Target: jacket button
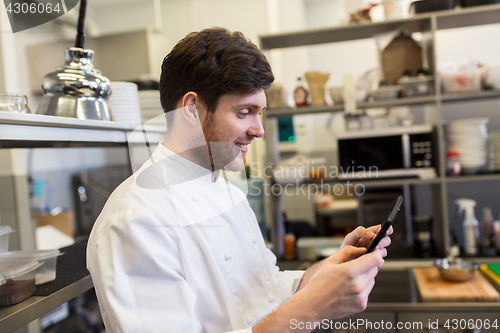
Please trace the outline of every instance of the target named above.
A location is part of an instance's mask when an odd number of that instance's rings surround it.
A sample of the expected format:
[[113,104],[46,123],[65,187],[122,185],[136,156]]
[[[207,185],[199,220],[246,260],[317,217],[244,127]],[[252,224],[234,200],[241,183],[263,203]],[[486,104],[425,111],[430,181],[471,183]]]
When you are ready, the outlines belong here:
[[229,253],[226,253],[224,257],[225,257],[226,260],[230,260],[232,257],[233,256]]
[[253,320],[253,318],[251,317],[247,317],[246,320],[249,325]]
[[191,198],[193,202],[196,202],[198,199],[199,198],[195,195],[192,195]]
[[252,238],[252,242],[255,244],[257,241],[257,239],[256,238]]
[[269,302],[273,302],[275,299],[275,297],[271,292],[268,296],[268,298]]

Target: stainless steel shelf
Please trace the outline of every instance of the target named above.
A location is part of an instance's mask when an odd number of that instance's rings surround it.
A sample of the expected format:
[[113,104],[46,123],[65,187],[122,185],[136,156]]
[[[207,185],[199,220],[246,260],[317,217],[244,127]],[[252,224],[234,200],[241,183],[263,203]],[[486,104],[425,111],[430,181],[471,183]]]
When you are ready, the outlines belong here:
[[0,308],[0,332],[5,333],[12,332],[20,328],[46,313],[66,302],[93,288],[91,277],[88,275],[80,280],[64,288],[59,290],[48,296],[33,296],[15,305]]
[[163,140],[165,132],[165,128],[161,126],[147,125],[137,129],[127,124],[112,122],[92,120],[83,120],[79,119],[31,114],[21,114],[0,112],[0,148],[29,148],[52,147],[81,147],[104,146],[125,146],[129,143],[143,142],[145,137],[141,130],[147,132],[147,137],[150,142]]
[[500,23],[500,4],[492,4],[490,5],[486,5],[461,8],[456,8],[455,10],[443,11],[436,14],[437,18],[437,29],[446,29],[459,28],[482,25]]
[[368,23],[312,30],[300,31],[260,36],[260,45],[263,50],[292,47],[348,41],[360,39],[371,38],[376,34],[395,30],[404,29],[410,32],[419,32],[431,30],[431,20],[437,19],[437,29],[447,29],[489,24],[500,23],[500,4],[493,4],[466,8],[457,8],[453,10],[442,11],[419,14],[406,19],[392,20],[380,22]]
[[18,125],[42,127],[61,128],[92,129],[97,130],[126,131],[131,129],[130,125],[111,121],[87,120],[72,118],[33,114],[22,114],[6,112],[0,112],[0,124]]
[[[427,184],[437,184],[443,181],[441,178],[426,179],[410,178],[384,179],[377,178],[379,179],[353,180],[327,179],[325,179],[321,182],[310,182],[306,181],[305,183],[299,185],[293,184],[291,185],[296,187],[303,186],[308,188],[311,187],[317,187],[341,185],[350,185],[355,186],[359,185],[363,186],[367,188],[374,187],[383,187],[402,186],[406,184],[412,185]],[[281,184],[284,186],[287,184]]]
[[359,185],[363,186],[367,188],[374,187],[383,187],[402,186],[406,184],[412,185],[427,184],[436,184],[441,182],[440,178],[427,179],[409,178],[386,179],[382,179],[378,179],[370,180],[369,179],[365,180],[333,180],[326,182],[332,184],[349,184],[354,186]]
[[303,46],[337,42],[350,41],[359,39],[372,38],[373,35],[403,28],[411,32],[419,32],[430,28],[430,15],[419,15],[412,18],[379,22],[359,24],[321,29],[310,30],[260,36],[260,47],[264,50],[280,48]]
[[485,174],[469,175],[450,177],[446,177],[446,179],[445,179],[447,183],[454,183],[471,182],[500,181],[500,174],[496,173],[498,174]]
[[[388,107],[412,105],[429,104],[437,103],[437,97],[433,95],[432,96],[410,97],[401,98],[386,100],[382,100],[370,102],[357,103],[357,108],[360,109],[381,108]],[[267,117],[274,117],[289,116],[301,114],[310,114],[330,112],[340,112],[344,111],[344,107],[343,103],[338,105],[328,106],[312,106],[296,108],[267,109],[264,113]]]
[[441,96],[441,102],[451,102],[471,100],[484,99],[500,99],[500,91],[496,90],[487,91],[469,92],[465,93],[461,93],[445,94]]

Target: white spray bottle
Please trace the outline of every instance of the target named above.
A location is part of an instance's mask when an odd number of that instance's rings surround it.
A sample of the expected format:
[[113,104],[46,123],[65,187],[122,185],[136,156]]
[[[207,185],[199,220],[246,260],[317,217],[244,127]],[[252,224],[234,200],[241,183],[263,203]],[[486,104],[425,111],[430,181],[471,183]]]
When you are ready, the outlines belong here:
[[476,201],[469,199],[458,199],[454,201],[459,207],[459,212],[460,214],[465,211],[464,219],[462,223],[463,228],[464,242],[464,249],[466,255],[473,256],[478,254],[479,228],[479,223],[475,216],[474,209],[476,205]]

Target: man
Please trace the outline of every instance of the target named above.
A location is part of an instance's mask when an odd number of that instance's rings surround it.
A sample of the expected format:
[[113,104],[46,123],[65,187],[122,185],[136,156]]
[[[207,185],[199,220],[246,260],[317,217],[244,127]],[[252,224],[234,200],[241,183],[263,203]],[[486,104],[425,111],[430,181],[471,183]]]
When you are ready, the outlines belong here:
[[259,116],[266,106],[265,90],[274,79],[269,65],[263,54],[240,33],[232,33],[220,27],[186,35],[163,61],[160,83],[161,102],[167,116],[167,135],[143,167],[114,191],[93,228],[88,244],[87,267],[91,273],[107,332],[300,332],[305,330],[292,329],[291,320],[307,323],[343,317],[364,310],[378,270],[382,265],[390,239],[385,237],[373,253],[359,257],[379,227],[359,228],[347,236],[339,252],[305,271],[278,271],[275,257],[266,247],[254,215],[243,192],[223,178],[220,172],[241,170],[244,166],[247,147],[253,140],[264,135]]

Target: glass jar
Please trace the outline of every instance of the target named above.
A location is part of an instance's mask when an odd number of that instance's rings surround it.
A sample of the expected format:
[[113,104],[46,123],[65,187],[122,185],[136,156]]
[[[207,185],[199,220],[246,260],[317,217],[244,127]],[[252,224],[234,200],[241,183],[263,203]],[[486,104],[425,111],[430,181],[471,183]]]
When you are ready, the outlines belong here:
[[0,94],[0,111],[20,113],[26,114],[31,113],[28,106],[27,101],[27,96],[20,94],[12,94],[6,93],[8,94]]

